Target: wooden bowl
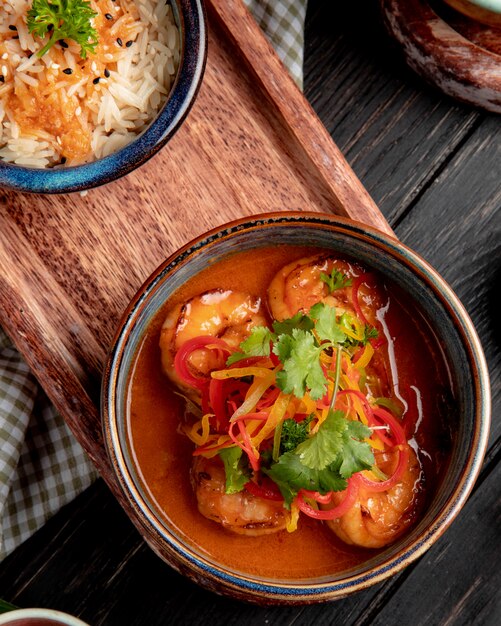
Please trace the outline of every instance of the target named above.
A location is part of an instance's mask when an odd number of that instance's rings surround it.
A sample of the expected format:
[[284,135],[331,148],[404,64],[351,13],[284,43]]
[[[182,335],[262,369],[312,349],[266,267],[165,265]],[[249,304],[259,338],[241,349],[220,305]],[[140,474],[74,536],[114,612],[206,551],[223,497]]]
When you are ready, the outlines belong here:
[[[461,510],[478,474],[486,447],[490,420],[490,397],[488,373],[481,346],[471,321],[458,299],[437,272],[415,253],[395,239],[359,223],[316,213],[282,213],[255,216],[224,225],[189,243],[163,263],[144,284],[126,310],[115,338],[105,370],[102,391],[102,416],[106,443],[111,462],[122,489],[134,508],[145,538],[157,554],[173,567],[199,584],[218,593],[259,603],[311,603],[339,598],[365,588],[394,574],[422,555],[444,532]],[[184,537],[158,508],[142,479],[135,460],[127,418],[128,384],[139,349],[154,316],[173,292],[207,266],[239,251],[259,249],[271,245],[315,246],[349,256],[374,269],[404,292],[427,317],[447,358],[457,403],[457,413],[451,426],[455,434],[450,459],[437,490],[419,522],[403,537],[377,553],[368,551],[366,561],[360,566],[335,574],[316,578],[279,580],[252,575],[231,569],[213,560],[208,553],[199,548],[196,537]]]

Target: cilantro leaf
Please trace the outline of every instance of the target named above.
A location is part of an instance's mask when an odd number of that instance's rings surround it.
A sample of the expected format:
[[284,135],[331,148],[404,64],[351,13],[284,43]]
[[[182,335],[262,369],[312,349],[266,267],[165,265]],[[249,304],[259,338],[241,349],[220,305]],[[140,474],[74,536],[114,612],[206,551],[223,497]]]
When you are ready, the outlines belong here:
[[371,430],[363,424],[357,421],[345,420],[347,423],[347,428],[342,432],[343,444],[343,451],[342,455],[343,459],[339,471],[341,476],[347,478],[357,472],[365,469],[369,469],[374,465],[375,461],[371,447],[363,440],[371,435]]
[[327,380],[320,363],[320,354],[321,350],[316,344],[314,336],[309,332],[298,329],[292,329],[292,335],[280,335],[273,351],[283,363],[283,370],[277,373],[277,386],[285,393],[293,393],[299,398],[303,397],[308,387],[312,399],[320,399],[325,393],[327,386]]
[[267,470],[263,470],[278,486],[285,501],[288,507],[301,488],[326,493],[330,491],[340,491],[345,489],[347,485],[347,481],[341,476],[334,466],[323,470],[318,470],[312,469],[304,465],[298,455],[293,452],[287,452],[279,457],[278,461]]
[[271,351],[271,344],[276,338],[274,334],[266,327],[260,326],[252,328],[249,336],[240,345],[241,351],[233,353],[227,360],[227,365],[230,365],[243,359],[253,356],[269,356]]
[[268,469],[262,469],[278,486],[288,507],[301,488],[324,493],[343,490],[347,487],[347,479],[355,473],[365,469],[370,469],[374,463],[374,457],[369,444],[363,440],[371,434],[370,429],[359,422],[346,419],[341,411],[331,412],[320,427],[317,433],[307,438],[296,447],[294,451],[287,451]]
[[352,279],[337,269],[333,268],[331,272],[330,276],[322,272],[320,275],[320,280],[324,282],[327,286],[329,290],[329,294],[335,291],[352,285]]
[[315,322],[315,330],[318,336],[321,341],[329,341],[333,343],[343,343],[346,339],[346,335],[342,330],[337,322],[335,308],[329,306],[324,303],[316,303],[310,310],[310,315]]
[[359,422],[346,419],[341,411],[331,411],[326,419],[321,425],[317,433],[300,444],[295,451],[304,465],[312,469],[321,470],[334,463],[338,463],[340,475],[344,478],[348,478],[354,473],[371,467],[374,463],[374,458],[370,446],[363,440],[371,435],[371,430]]
[[314,329],[314,323],[308,316],[300,312],[298,312],[291,318],[281,321],[273,321],[273,330],[278,335],[284,334],[287,335],[292,335],[292,332],[295,328],[307,331]]
[[225,490],[227,494],[237,493],[243,490],[244,486],[250,479],[247,469],[243,463],[242,454],[242,449],[236,446],[220,450],[219,455],[224,464],[226,477],[226,483]]
[[[296,450],[303,464],[312,469],[323,469],[332,463],[342,450],[343,444],[342,434],[345,420],[342,416],[341,412],[330,413],[326,420],[321,425],[317,433],[299,445]],[[344,421],[339,423],[339,419]]]
[[27,15],[27,22],[29,33],[44,38],[49,32],[53,32],[48,42],[42,49],[38,51],[37,56],[41,57],[58,41],[64,39],[71,39],[81,46],[81,58],[86,59],[87,52],[94,53],[98,42],[98,34],[91,21],[97,14],[91,7],[90,1],[82,0],[33,0],[32,5]]

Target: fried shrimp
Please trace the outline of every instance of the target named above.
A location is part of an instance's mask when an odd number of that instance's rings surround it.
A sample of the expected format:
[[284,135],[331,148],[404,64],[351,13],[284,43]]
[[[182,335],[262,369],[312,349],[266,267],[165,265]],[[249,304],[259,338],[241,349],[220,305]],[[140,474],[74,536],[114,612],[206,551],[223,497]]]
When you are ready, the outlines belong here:
[[191,478],[196,497],[199,512],[207,518],[221,524],[225,529],[235,533],[250,536],[255,536],[275,533],[285,528],[287,520],[287,514],[282,501],[276,501],[255,496],[244,490],[238,493],[226,494],[225,489],[225,470],[223,464],[215,458],[210,459],[200,456],[195,458],[191,472]]
[[[300,311],[307,313],[311,307],[319,302],[323,302],[335,308],[340,313],[346,312],[364,317],[363,321],[373,326],[377,325],[375,312],[384,305],[384,295],[378,290],[370,289],[364,281],[364,275],[357,266],[344,260],[323,254],[297,260],[285,266],[275,275],[268,289],[268,301],[273,318],[279,320],[290,318]],[[334,290],[329,287],[328,277],[332,276],[337,274],[339,280]]]
[[[182,304],[177,305],[167,315],[162,327],[159,344],[161,351],[162,367],[165,374],[178,386],[193,396],[193,389],[189,389],[180,379],[174,367],[176,354],[183,345],[200,337],[213,338],[215,345],[219,339],[232,351],[248,336],[253,326],[266,325],[266,319],[261,309],[261,300],[244,292],[216,289],[194,297]],[[206,376],[213,370],[224,366],[225,358],[224,350],[209,350],[201,343],[188,354],[186,366],[194,379]]]
[[[380,548],[396,540],[411,525],[416,515],[421,488],[422,471],[415,453],[409,448],[409,458],[405,469],[399,481],[386,491],[379,492],[368,489],[363,482],[359,480],[358,496],[353,506],[343,515],[339,518],[327,521],[328,526],[338,537],[346,543],[366,548]],[[391,474],[397,461],[398,453],[385,453],[384,459],[379,462],[379,468]],[[335,494],[334,501],[342,496]]]

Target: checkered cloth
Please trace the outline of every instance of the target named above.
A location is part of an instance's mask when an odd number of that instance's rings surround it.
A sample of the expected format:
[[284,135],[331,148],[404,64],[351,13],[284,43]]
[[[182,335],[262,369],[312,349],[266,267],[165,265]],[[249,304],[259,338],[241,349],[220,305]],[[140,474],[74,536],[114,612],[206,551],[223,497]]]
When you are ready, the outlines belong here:
[[243,0],[250,10],[291,75],[302,90],[303,72],[304,28],[307,0]]
[[[0,560],[39,528],[57,511],[93,482],[98,475],[61,417],[56,412],[6,335],[0,327]],[[307,0],[244,0],[298,85],[302,88],[303,36]]]

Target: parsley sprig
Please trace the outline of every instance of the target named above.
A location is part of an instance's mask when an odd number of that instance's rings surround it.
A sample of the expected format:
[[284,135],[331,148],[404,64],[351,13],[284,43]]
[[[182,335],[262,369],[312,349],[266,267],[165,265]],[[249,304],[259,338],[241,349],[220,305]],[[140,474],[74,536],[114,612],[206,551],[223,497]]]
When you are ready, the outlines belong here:
[[333,293],[335,291],[352,285],[352,279],[337,269],[333,268],[330,275],[322,272],[320,275],[320,280],[325,283],[328,287],[329,293]]
[[49,40],[44,47],[37,52],[38,57],[42,57],[58,40],[71,39],[81,46],[81,58],[86,59],[88,52],[94,53],[98,42],[98,34],[92,23],[92,19],[98,15],[91,7],[90,2],[83,0],[33,0],[32,5],[27,15],[27,25],[30,33],[43,39],[50,32],[52,33]]

